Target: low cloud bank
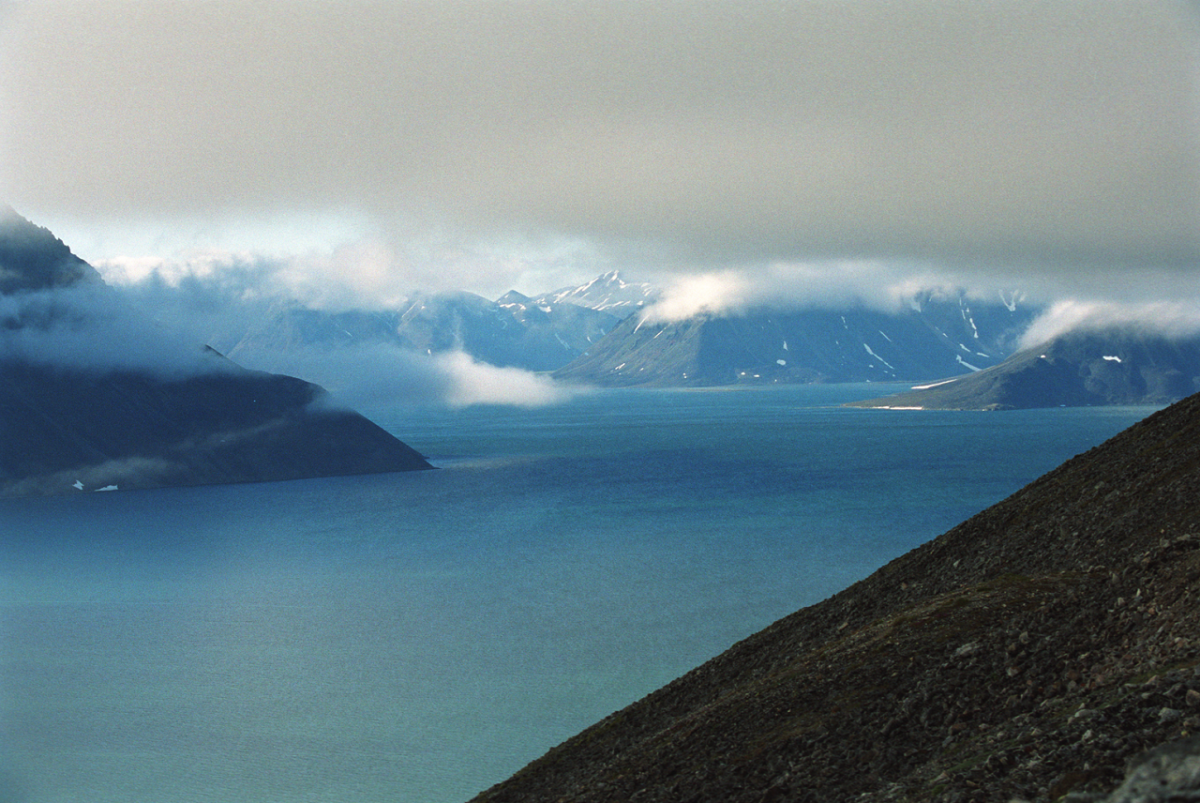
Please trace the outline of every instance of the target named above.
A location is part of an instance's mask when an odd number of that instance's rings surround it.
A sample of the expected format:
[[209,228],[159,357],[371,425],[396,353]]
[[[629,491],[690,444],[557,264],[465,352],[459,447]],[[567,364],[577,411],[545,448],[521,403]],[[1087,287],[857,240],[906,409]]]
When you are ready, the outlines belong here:
[[562,403],[580,391],[563,387],[547,377],[512,367],[502,368],[479,362],[462,352],[426,355],[388,343],[369,343],[346,347],[300,347],[283,353],[260,351],[239,355],[239,362],[247,367],[292,375],[320,385],[332,393],[331,403],[357,408],[391,405],[433,405],[455,407],[478,405],[504,405],[535,407]]
[[167,378],[178,378],[232,369],[229,363],[204,348],[204,343],[156,322],[132,309],[106,286],[83,285],[65,289],[0,296],[0,354],[35,364],[101,373],[122,370],[149,372]]
[[210,246],[173,249],[156,243],[162,250],[145,257],[138,250],[106,255],[104,244],[94,244],[95,255],[86,246],[80,250],[112,286],[137,286],[155,283],[174,289],[201,282],[247,298],[287,297],[314,309],[335,312],[351,309],[391,309],[416,293],[468,290],[493,299],[511,290],[534,294],[582,283],[620,266],[580,241],[561,238],[534,239],[511,237],[495,244],[446,239],[435,232],[414,232],[402,237],[371,231],[330,232],[330,244],[294,246],[286,242],[273,247],[241,247],[213,236]]
[[[244,367],[295,376],[316,383],[333,392],[337,403],[354,407],[392,404],[445,405],[456,407],[483,404],[538,406],[559,403],[572,394],[548,378],[516,368],[501,368],[477,361],[464,353],[422,354],[389,342],[362,342],[340,347],[295,343],[286,349],[239,347],[231,358]],[[367,307],[356,306],[360,290],[297,293],[298,283],[288,281],[287,263],[247,259],[234,263],[222,258],[219,268],[209,270],[203,260],[187,264],[159,261],[137,270],[106,265],[105,277],[116,284],[115,292],[136,308],[154,310],[158,318],[195,340],[225,351],[239,344],[256,323],[276,314],[281,305],[328,311],[356,309],[394,309],[403,305],[400,298],[377,295]]]
[[951,287],[963,278],[944,270],[938,271],[924,265],[861,260],[857,261],[827,261],[808,263],[783,263],[678,276],[667,280],[660,300],[641,314],[647,322],[676,322],[699,314],[736,315],[757,309],[791,310],[817,308],[834,309],[861,306],[884,310],[896,310],[919,293],[942,287]]
[[325,251],[313,250],[298,254],[279,255],[225,250],[195,250],[169,257],[122,257],[97,260],[94,265],[107,282],[115,286],[130,288],[144,297],[156,295],[161,301],[168,292],[193,297],[202,292],[210,297],[217,294],[243,302],[266,299],[289,298],[315,309],[338,311],[351,308],[385,309],[400,304],[405,296],[398,281],[400,257],[382,242],[368,238],[346,243]]
[[1074,329],[1100,329],[1112,326],[1132,326],[1147,332],[1172,337],[1185,337],[1200,334],[1200,304],[1193,302],[1158,302],[1128,303],[1067,300],[1052,304],[1045,313],[1032,323],[1020,340],[1019,348],[1032,348]]

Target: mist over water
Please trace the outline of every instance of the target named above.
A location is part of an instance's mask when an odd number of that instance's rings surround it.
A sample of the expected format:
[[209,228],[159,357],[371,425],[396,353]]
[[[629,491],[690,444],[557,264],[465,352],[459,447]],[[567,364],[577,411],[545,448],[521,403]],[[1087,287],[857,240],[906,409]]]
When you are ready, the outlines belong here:
[[582,395],[553,408],[375,409],[369,415],[430,458],[440,471],[293,482],[0,501],[0,801],[111,803],[462,802],[590,724],[642,696],[781,616],[825,597],[1150,413],[1150,408],[1065,409],[986,414],[847,410],[836,404],[889,391],[881,386],[819,386],[737,391],[607,391]]

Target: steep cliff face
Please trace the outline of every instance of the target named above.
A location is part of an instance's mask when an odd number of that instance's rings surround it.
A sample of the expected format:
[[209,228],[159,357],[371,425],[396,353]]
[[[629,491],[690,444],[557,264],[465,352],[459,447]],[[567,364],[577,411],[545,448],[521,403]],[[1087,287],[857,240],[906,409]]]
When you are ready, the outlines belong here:
[[625,710],[615,713],[476,799],[482,801],[962,801],[1055,800],[1070,791],[1107,791],[1119,783],[1128,760],[1147,749],[1200,731],[1200,428],[1200,396],[1192,396],[1056,469],[1015,494],[829,599],[785,618]]
[[0,215],[0,495],[41,494],[193,484],[277,480],[330,475],[410,470],[430,467],[418,453],[360,415],[336,407],[321,388],[294,378],[248,371],[121,306],[93,269],[44,229],[35,226],[8,209]]

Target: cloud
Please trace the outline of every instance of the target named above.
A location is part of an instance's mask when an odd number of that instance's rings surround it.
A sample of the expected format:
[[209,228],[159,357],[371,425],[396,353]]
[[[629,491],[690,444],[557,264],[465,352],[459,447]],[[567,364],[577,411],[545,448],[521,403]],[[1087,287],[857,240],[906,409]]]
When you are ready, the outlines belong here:
[[530,407],[544,406],[563,402],[580,391],[565,389],[546,377],[512,367],[498,367],[476,361],[460,351],[435,358],[438,367],[448,378],[449,391],[445,400],[454,407],[491,404]]
[[535,407],[562,403],[580,391],[559,386],[549,378],[516,368],[502,368],[478,362],[462,352],[426,355],[386,343],[365,343],[344,347],[303,346],[283,352],[252,351],[239,355],[239,362],[248,367],[296,376],[322,386],[332,393],[332,403],[362,409],[380,406],[430,405],[456,407],[479,405],[501,405]]
[[290,341],[281,349],[276,339],[262,347],[252,338],[257,322],[272,320],[282,309],[301,307],[331,311],[362,308],[350,303],[361,300],[388,308],[380,297],[362,299],[345,287],[312,285],[313,293],[306,298],[286,278],[294,262],[223,258],[214,263],[199,259],[186,264],[157,262],[104,266],[106,278],[117,281],[112,292],[129,309],[152,310],[159,326],[177,333],[176,341],[211,344],[243,367],[295,376],[325,387],[334,395],[333,403],[356,408],[383,405],[439,405],[459,407],[481,404],[540,406],[561,403],[575,393],[538,374],[514,368],[500,368],[476,361],[464,353],[424,354],[384,341],[361,341],[336,346]]
[[[356,234],[345,240],[335,235],[332,245],[289,251],[278,246],[260,251],[251,248],[191,247],[153,255],[121,253],[89,260],[110,284],[128,287],[156,282],[175,288],[198,281],[239,291],[245,297],[289,298],[315,309],[335,312],[350,309],[394,309],[410,296],[424,292],[456,291],[467,288],[492,299],[514,289],[531,295],[585,281],[614,268],[611,263],[582,242],[562,240],[534,245],[515,238],[504,243],[467,245],[423,240],[400,244],[378,235]],[[88,245],[76,252],[87,254]]]
[[1176,338],[1200,335],[1200,304],[1189,301],[1125,303],[1067,300],[1053,304],[1045,313],[1032,323],[1020,340],[1019,348],[1033,348],[1071,330],[1099,329],[1114,326],[1134,326],[1141,330]]
[[895,310],[919,291],[933,289],[957,277],[951,272],[939,272],[923,265],[860,260],[805,263],[780,263],[683,275],[668,279],[659,301],[642,312],[643,321],[680,321],[698,314],[735,315],[756,309],[842,308],[849,306],[864,306],[888,310]]
[[294,265],[314,285],[340,270],[362,274],[362,293],[391,282],[417,284],[451,274],[460,287],[494,289],[525,274],[503,254],[552,252],[561,243],[583,243],[607,260],[691,273],[768,271],[773,263],[916,262],[1064,279],[1152,266],[1183,276],[1200,264],[1200,150],[1197,146],[1197,26],[1195,10],[1185,3],[985,2],[640,2],[633,0],[510,3],[464,0],[326,3],[32,1],[11,6],[0,22],[0,187],[27,214],[114,227],[126,222],[189,230],[195,240],[215,221],[340,216],[373,233],[381,248]]
[[93,264],[108,283],[125,287],[161,287],[176,290],[194,288],[201,284],[242,300],[288,298],[316,309],[339,311],[352,308],[391,309],[404,302],[405,294],[395,281],[391,268],[396,258],[384,244],[368,239],[340,245],[330,250],[278,255],[217,250],[194,250],[168,257],[121,257],[98,260]]
[[101,373],[120,370],[147,371],[168,379],[231,370],[232,365],[204,349],[203,341],[190,338],[186,333],[158,323],[131,308],[106,286],[84,284],[69,288],[0,296],[0,355],[36,364]]

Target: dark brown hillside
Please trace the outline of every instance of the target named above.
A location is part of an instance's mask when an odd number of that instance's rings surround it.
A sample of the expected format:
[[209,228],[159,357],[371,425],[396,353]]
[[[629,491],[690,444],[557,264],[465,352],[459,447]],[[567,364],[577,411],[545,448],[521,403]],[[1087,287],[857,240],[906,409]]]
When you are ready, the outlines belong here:
[[1111,789],[1123,776],[1126,760],[1146,749],[1200,728],[1200,396],[1192,396],[1140,423],[824,602],[787,617],[641,701],[607,718],[476,799],[480,801],[759,801],[928,800],[965,801],[1053,800],[1070,791]]

